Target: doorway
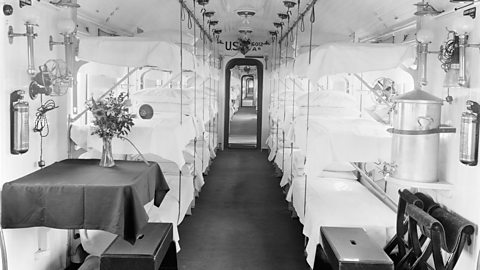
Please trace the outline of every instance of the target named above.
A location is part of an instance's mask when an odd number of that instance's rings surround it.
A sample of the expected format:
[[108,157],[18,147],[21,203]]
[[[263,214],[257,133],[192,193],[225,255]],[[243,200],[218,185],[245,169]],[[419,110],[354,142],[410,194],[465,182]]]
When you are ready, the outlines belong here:
[[225,83],[225,134],[224,145],[228,148],[245,148],[260,149],[261,145],[261,133],[263,78],[263,64],[255,59],[241,58],[239,59],[233,59],[228,62],[226,66]]

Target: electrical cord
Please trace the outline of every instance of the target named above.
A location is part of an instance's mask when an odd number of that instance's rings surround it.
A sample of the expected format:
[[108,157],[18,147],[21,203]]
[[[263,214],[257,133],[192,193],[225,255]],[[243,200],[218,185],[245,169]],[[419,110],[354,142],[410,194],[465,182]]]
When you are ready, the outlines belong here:
[[441,64],[442,69],[446,72],[449,70],[451,65],[456,43],[454,39],[450,39],[443,45],[439,55],[438,56],[439,61],[443,64]]
[[48,120],[46,114],[47,112],[55,109],[58,108],[55,103],[52,99],[49,99],[37,109],[36,117],[33,131],[36,132],[40,133],[41,138],[42,137],[47,137],[49,133],[49,129]]
[[[45,162],[43,159],[43,138],[49,135],[49,129],[48,120],[46,114],[47,112],[55,109],[58,108],[55,103],[51,98],[44,103],[37,109],[36,117],[33,131],[39,133],[40,135],[40,155],[38,163],[38,166],[41,168],[45,167]],[[42,98],[41,101],[42,103]]]

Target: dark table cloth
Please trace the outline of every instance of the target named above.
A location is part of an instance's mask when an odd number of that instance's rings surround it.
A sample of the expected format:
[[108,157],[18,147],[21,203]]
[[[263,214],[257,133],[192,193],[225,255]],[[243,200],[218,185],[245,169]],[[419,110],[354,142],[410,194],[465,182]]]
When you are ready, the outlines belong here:
[[21,228],[42,226],[63,229],[92,229],[108,231],[122,237],[131,243],[135,242],[137,234],[148,221],[148,216],[143,206],[154,198],[154,205],[159,206],[169,189],[162,172],[157,163],[151,163],[149,167],[144,162],[116,161],[116,166],[112,168],[103,168],[98,165],[99,160],[67,159],[53,164],[17,180],[4,184],[2,192],[2,210],[1,220],[3,228]]

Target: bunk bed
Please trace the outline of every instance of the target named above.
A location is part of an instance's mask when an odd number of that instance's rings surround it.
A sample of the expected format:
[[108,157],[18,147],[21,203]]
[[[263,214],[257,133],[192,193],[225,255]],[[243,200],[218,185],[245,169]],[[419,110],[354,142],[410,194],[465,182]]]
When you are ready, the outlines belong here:
[[[322,226],[351,227],[363,227],[382,247],[394,232],[395,224],[395,204],[384,198],[369,182],[362,179],[358,181],[356,163],[375,162],[381,159],[388,161],[390,157],[391,136],[387,131],[388,127],[361,113],[353,98],[340,89],[333,91],[311,91],[309,86],[309,92],[296,100],[297,112],[287,133],[287,138],[301,150],[302,154],[292,152],[289,161],[305,164],[290,164],[290,168],[296,168],[296,171],[292,171],[289,180],[282,179],[283,184],[289,182],[290,186],[287,196],[304,227],[303,232],[308,239],[306,250],[308,264],[313,268],[316,246],[321,242],[319,233]],[[413,47],[401,45],[334,43],[317,47],[311,53],[311,61],[308,53],[298,55],[294,71],[295,76],[309,79],[309,83],[316,82],[323,76],[341,73],[356,73],[396,68],[396,67],[410,64],[416,55]],[[305,159],[297,158],[303,154]],[[385,204],[380,201],[381,196]],[[303,175],[298,174],[303,170]]]
[[[154,109],[154,113],[150,119],[137,118],[133,127],[127,138],[133,143],[148,160],[157,162],[160,166],[170,189],[161,205],[157,207],[150,203],[145,206],[150,222],[168,222],[174,225],[174,239],[179,251],[179,237],[177,227],[194,205],[194,200],[203,185],[203,178],[202,174],[206,169],[199,164],[209,163],[211,157],[209,147],[204,155],[203,147],[199,148],[195,143],[193,149],[189,147],[193,142],[202,141],[205,135],[203,119],[197,119],[193,104],[198,101],[193,98],[194,89],[187,89],[183,80],[184,73],[192,73],[206,80],[206,67],[200,64],[194,55],[181,46],[171,42],[161,41],[151,37],[88,37],[80,39],[79,54],[80,59],[104,64],[140,68],[147,66],[170,71],[173,80],[179,78],[178,88],[157,88],[141,89],[130,94],[132,105],[132,110],[136,112],[142,104],[148,104]],[[70,126],[70,138],[75,145],[86,150],[99,150],[101,146],[99,139],[90,135],[91,126],[77,122],[79,114],[73,120]],[[133,147],[120,140],[113,140],[113,152],[122,155],[128,160],[139,160],[140,156]],[[103,232],[84,232],[82,240],[87,247],[94,247],[98,239],[100,246],[112,238]],[[95,238],[86,237],[92,234],[101,235]],[[121,81],[135,72],[135,70],[128,73]],[[95,248],[86,251],[96,252]],[[205,108],[211,116],[209,108]],[[114,85],[109,91],[115,90]],[[196,152],[203,151],[200,155]]]

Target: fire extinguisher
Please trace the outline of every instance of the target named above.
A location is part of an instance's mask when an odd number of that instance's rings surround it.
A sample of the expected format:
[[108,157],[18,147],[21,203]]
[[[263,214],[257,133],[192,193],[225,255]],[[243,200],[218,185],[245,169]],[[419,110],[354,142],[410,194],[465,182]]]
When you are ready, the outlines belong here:
[[24,99],[25,91],[21,90],[16,90],[10,94],[10,107],[11,135],[11,154],[22,154],[27,152],[29,148],[29,104]]
[[470,166],[476,166],[478,162],[479,131],[479,121],[480,105],[474,101],[468,100],[466,104],[467,106],[467,112],[462,112],[460,131],[460,161],[464,164]]

